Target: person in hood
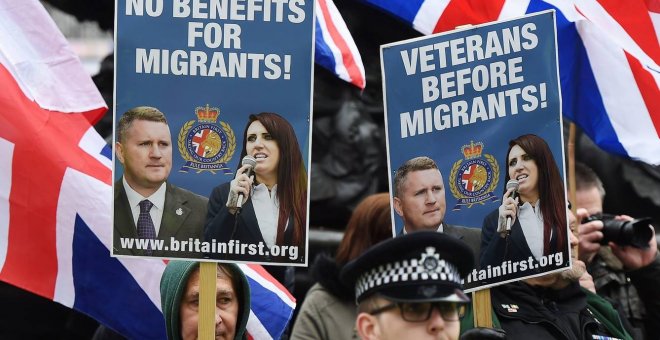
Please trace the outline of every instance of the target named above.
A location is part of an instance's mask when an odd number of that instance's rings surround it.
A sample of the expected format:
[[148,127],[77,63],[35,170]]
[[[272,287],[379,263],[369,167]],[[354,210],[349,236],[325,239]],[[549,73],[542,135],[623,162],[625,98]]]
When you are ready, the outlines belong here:
[[[160,282],[162,311],[165,319],[168,339],[173,340],[180,340],[197,339],[199,304],[200,276],[199,263],[186,261],[170,261],[166,267]],[[248,282],[244,274],[235,264],[227,263],[218,263],[216,283],[216,298],[215,329],[216,339],[246,339],[246,327],[250,310],[250,290]]]

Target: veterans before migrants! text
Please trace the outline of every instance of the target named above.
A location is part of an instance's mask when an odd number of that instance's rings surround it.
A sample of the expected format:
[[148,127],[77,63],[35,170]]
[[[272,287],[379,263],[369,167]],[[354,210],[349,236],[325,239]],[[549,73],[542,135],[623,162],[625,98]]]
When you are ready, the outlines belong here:
[[[172,0],[172,15],[173,19],[188,19],[187,28],[187,36],[186,49],[135,48],[135,72],[139,74],[169,74],[181,76],[194,76],[260,79],[290,79],[293,60],[291,54],[265,53],[261,51],[237,52],[243,48],[241,42],[242,26],[236,22],[253,22],[258,21],[275,24],[284,22],[296,24],[304,22],[306,18],[304,8],[306,0]],[[164,3],[170,2],[162,0],[126,0],[126,16],[146,16],[154,18],[163,15]],[[212,51],[208,49],[229,49],[233,51]]]
[[[525,84],[523,70],[525,61],[521,55],[513,55],[519,52],[536,48],[539,44],[536,23],[527,23],[521,26],[507,27],[489,32],[484,36],[476,34],[400,51],[402,63],[407,76],[425,75],[421,78],[421,107],[400,113],[401,138],[409,137],[497,118],[519,114],[519,108],[526,113],[547,106],[546,97],[546,83],[532,84]],[[469,63],[505,56],[512,54],[510,59],[477,64],[470,68]],[[457,67],[468,63],[465,68]],[[515,87],[510,85],[521,84]]]

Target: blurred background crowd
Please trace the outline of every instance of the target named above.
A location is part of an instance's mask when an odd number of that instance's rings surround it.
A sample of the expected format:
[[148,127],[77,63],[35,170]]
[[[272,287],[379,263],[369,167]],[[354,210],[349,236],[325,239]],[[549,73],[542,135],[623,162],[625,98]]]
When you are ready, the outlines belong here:
[[[422,35],[390,16],[359,2],[350,0],[338,0],[334,2],[344,18],[361,54],[366,71],[367,86],[363,91],[339,79],[323,68],[316,67],[314,75],[313,119],[311,174],[310,241],[310,265],[319,254],[334,255],[352,212],[360,201],[371,194],[388,192],[388,176],[379,49],[380,45]],[[113,108],[113,50],[114,0],[44,0],[44,4],[79,56],[109,107]],[[576,159],[591,167],[602,181],[607,194],[603,203],[604,212],[628,215],[634,217],[652,217],[654,226],[660,225],[660,167],[622,158],[603,151],[591,141],[587,135],[578,131],[576,141]],[[0,282],[0,303],[6,308],[0,308],[0,339],[91,339],[98,326],[96,321],[61,305]],[[294,294],[300,307],[306,294],[315,281],[308,268],[297,267]],[[112,145],[112,108],[94,127]]]

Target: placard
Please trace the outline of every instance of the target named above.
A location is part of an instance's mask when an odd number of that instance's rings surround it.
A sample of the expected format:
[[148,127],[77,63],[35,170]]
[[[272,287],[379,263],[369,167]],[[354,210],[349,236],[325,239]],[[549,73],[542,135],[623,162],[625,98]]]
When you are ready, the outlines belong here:
[[[313,1],[295,0],[284,2],[251,2],[215,0],[120,0],[116,6],[115,142],[120,142],[119,122],[124,113],[138,107],[153,107],[165,115],[171,138],[171,162],[166,184],[165,202],[160,204],[162,216],[155,238],[138,238],[139,207],[130,206],[123,177],[131,163],[120,159],[118,153],[130,149],[115,145],[114,255],[121,255],[301,265],[307,263],[309,157],[312,103],[314,8]],[[288,164],[293,168],[302,170],[303,177],[296,179],[295,193],[286,193],[286,188],[268,187],[276,206],[280,197],[289,197],[289,207],[297,207],[286,213],[285,240],[274,239],[277,231],[267,231],[263,225],[278,225],[278,208],[264,205],[253,206],[251,194],[237,217],[226,219],[214,226],[213,219],[220,213],[228,197],[213,202],[213,190],[234,179],[240,166],[249,116],[265,112],[278,114],[270,137],[285,134],[289,124],[298,148],[277,141],[279,149],[261,153],[257,158],[257,177],[265,157],[279,156],[279,162],[292,162],[290,155],[300,154],[300,164]],[[200,210],[201,202],[187,192],[212,200]],[[128,175],[135,184],[140,178],[140,169]],[[218,230],[233,230],[232,236],[218,234]],[[167,166],[165,161],[153,160],[153,164]]]
[[[460,28],[450,32],[384,45],[381,49],[384,94],[385,98],[390,188],[393,195],[393,234],[400,234],[405,227],[401,212],[411,226],[406,228],[406,232],[442,213],[444,203],[443,231],[455,232],[457,226],[481,229],[481,243],[472,241],[479,264],[464,282],[469,291],[533,276],[537,276],[565,269],[570,266],[570,250],[567,233],[561,111],[554,12],[547,11],[512,20]],[[548,226],[550,240],[544,239],[544,221],[528,222],[540,208],[533,202],[517,209],[521,215],[516,218],[508,233],[498,234],[499,212],[509,174],[511,178],[518,177],[520,196],[537,197],[542,211],[561,211],[559,222]],[[398,191],[394,183],[397,169],[410,160],[423,155],[435,162],[440,173],[441,182],[436,171],[418,172],[415,178],[409,175],[400,180]],[[509,142],[516,139],[528,148],[517,160],[522,164],[517,171],[509,156]],[[421,182],[434,179],[441,184],[434,188]],[[541,167],[540,155],[550,156],[547,166]],[[410,189],[414,185],[416,191],[408,193],[401,188]],[[408,174],[413,173],[416,166],[408,166]],[[437,229],[440,225],[432,225],[425,228]],[[430,174],[427,179],[419,174]]]

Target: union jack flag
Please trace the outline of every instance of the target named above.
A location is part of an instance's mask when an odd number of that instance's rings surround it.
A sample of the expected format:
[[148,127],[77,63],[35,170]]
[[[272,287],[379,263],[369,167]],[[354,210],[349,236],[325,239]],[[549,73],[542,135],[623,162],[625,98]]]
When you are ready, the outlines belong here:
[[364,89],[366,85],[365,71],[360,54],[348,29],[344,21],[332,0],[315,0],[316,12],[315,53],[315,62],[319,65],[334,73],[341,79],[351,83],[359,88]]
[[397,17],[423,34],[430,34],[454,29],[459,25],[476,24],[512,18],[548,9],[556,10],[556,18],[563,115],[578,125],[602,148],[611,152],[653,164],[660,164],[660,104],[657,99],[660,95],[660,49],[659,45],[660,27],[660,0],[635,1],[617,0],[454,0],[363,0]]
[[[104,114],[107,108],[101,96],[68,44],[41,4],[35,0],[0,0],[0,128],[0,280],[81,311],[129,338],[146,339],[162,339],[166,337],[164,320],[160,308],[159,282],[166,263],[160,260],[110,257],[112,225],[112,177],[111,168],[112,150],[91,126]],[[295,304],[293,297],[260,267],[241,265],[251,284],[254,303],[247,331],[257,339],[279,338],[291,317]]]
[[463,183],[465,190],[472,192],[475,188],[473,178],[479,166],[476,164],[474,164],[470,166],[463,172],[461,179],[462,184]]

